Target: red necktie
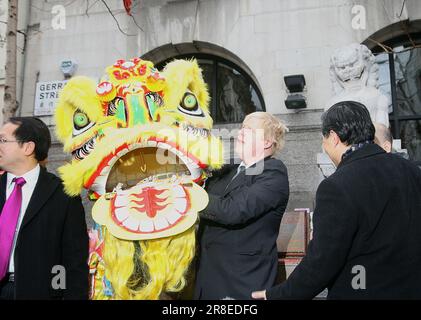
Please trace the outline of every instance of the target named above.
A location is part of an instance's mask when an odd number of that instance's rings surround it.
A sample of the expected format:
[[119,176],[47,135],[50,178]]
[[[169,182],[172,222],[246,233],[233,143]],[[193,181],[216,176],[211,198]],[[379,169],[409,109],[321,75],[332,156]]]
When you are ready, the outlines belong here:
[[13,244],[16,227],[20,211],[22,200],[22,187],[26,182],[24,178],[20,177],[12,179],[15,184],[14,189],[5,203],[0,216],[0,280],[3,279],[7,272],[9,263],[10,256]]

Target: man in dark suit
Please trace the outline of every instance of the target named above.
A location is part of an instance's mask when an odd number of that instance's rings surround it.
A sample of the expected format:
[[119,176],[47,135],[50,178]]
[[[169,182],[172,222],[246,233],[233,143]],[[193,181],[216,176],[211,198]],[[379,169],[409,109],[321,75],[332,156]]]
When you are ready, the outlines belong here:
[[321,183],[316,194],[316,205],[313,217],[314,223],[313,238],[309,245],[307,254],[285,282],[267,290],[252,293],[254,298],[281,299],[311,299],[327,287],[328,291],[328,299],[421,299],[421,171],[411,162],[395,154],[387,153],[380,147],[374,143],[374,128],[367,109],[359,103],[347,101],[332,106],[322,117],[323,148],[337,167],[337,171]]
[[38,164],[47,157],[51,141],[50,133],[46,125],[39,119],[30,117],[10,118],[10,120],[0,129],[0,167],[7,172],[1,176],[0,206],[0,299],[10,300],[17,299],[88,299],[88,267],[87,262],[89,244],[83,206],[80,198],[70,198],[64,193],[61,180]]
[[200,214],[200,226],[199,235],[200,253],[195,290],[195,299],[249,299],[252,291],[263,286],[272,286],[275,282],[277,274],[277,252],[276,241],[279,231],[281,219],[287,205],[289,194],[287,170],[282,162],[272,157],[275,152],[280,150],[283,144],[286,127],[274,116],[264,112],[257,112],[247,116],[239,133],[236,144],[236,152],[242,160],[241,165],[225,167],[206,182],[209,199],[209,204]]

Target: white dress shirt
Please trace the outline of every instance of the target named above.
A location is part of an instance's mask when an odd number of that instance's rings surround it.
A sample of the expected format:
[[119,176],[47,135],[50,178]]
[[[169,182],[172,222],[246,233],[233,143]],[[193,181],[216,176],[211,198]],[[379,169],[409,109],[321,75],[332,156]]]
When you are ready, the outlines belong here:
[[[20,212],[16,228],[12,250],[10,259],[8,272],[14,273],[14,254],[17,238],[23,218],[34,190],[39,177],[40,169],[39,163],[34,168],[22,175],[26,182],[22,187],[22,200]],[[6,200],[7,200],[11,194],[14,188],[15,184],[13,180],[16,176],[10,173],[7,173],[7,177]]]

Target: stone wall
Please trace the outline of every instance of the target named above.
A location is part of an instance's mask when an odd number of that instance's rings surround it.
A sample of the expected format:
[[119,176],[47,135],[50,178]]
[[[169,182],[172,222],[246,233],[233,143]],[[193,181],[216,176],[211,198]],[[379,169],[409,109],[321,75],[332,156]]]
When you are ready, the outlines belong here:
[[[101,1],[94,2],[86,12],[86,1],[78,0],[66,7],[66,26],[64,30],[52,28],[51,22],[54,15],[50,12],[53,5],[68,3],[64,1],[32,0],[26,48],[26,57],[23,88],[22,114],[32,114],[36,81],[63,80],[59,66],[61,60],[71,58],[78,62],[77,74],[100,78],[103,68],[118,59],[140,56],[167,44],[190,43],[196,40],[213,44],[225,48],[245,62],[255,76],[260,87],[269,113],[291,113],[283,104],[287,94],[282,77],[292,74],[304,74],[307,84],[308,109],[322,109],[331,95],[328,69],[330,55],[335,48],[353,42],[362,42],[379,29],[409,17],[413,20],[421,18],[421,6],[418,0],[409,0],[401,13],[401,3],[393,0],[382,1],[362,0],[357,1],[345,0],[210,0],[203,1],[189,0],[178,1],[170,0],[140,0],[133,9],[133,19],[126,14],[121,1],[108,1],[110,7],[119,23],[122,32],[118,31],[117,25]],[[352,27],[353,9],[356,4],[365,7],[367,24],[364,30],[357,30]],[[46,116],[45,121],[51,124],[51,118]]]
[[[103,73],[104,68],[119,59],[145,55],[169,44],[189,43],[194,45],[194,41],[212,44],[223,48],[239,58],[248,68],[261,89],[267,111],[277,115],[285,121],[291,130],[286,137],[286,145],[279,157],[283,160],[289,171],[291,195],[288,209],[314,206],[314,195],[322,176],[316,164],[316,156],[321,150],[320,117],[321,111],[331,96],[331,87],[329,77],[329,57],[335,48],[354,42],[362,42],[380,29],[405,19],[421,19],[421,2],[417,0],[408,0],[402,10],[402,2],[393,0],[218,0],[148,0],[136,1],[132,18],[125,13],[122,1],[107,1],[118,22],[122,31],[118,30],[116,23],[101,1],[93,2],[87,11],[86,1],[78,0],[71,3],[63,1],[32,0],[28,24],[21,115],[33,115],[36,81],[64,80],[60,68],[60,62],[64,59],[74,59],[79,64],[75,75],[86,75],[98,80]],[[288,110],[283,103],[288,95],[282,77],[292,74],[304,74],[306,82],[307,109],[299,112]],[[53,17],[51,7],[58,4],[66,5],[66,26],[64,30],[56,30],[50,25]],[[356,5],[364,6],[366,13],[366,27],[358,30],[352,27],[353,9]],[[55,170],[67,157],[62,154],[60,145],[55,142],[50,153],[50,169]],[[41,118],[54,130],[53,118],[48,116]],[[224,125],[228,129],[238,127],[238,124]]]

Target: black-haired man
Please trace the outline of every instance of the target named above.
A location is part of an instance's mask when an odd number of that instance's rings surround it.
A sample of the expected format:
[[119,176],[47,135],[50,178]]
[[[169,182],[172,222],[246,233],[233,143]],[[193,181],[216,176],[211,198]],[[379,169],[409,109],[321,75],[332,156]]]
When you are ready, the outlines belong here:
[[46,170],[38,164],[47,158],[49,148],[52,142],[47,126],[40,119],[29,117],[16,117],[9,120],[0,130],[0,167],[7,172],[1,176],[0,199],[0,299],[10,300],[15,299],[86,299],[88,295],[88,239],[83,207],[80,198],[70,198],[64,192],[60,179]]
[[336,172],[322,182],[317,190],[314,217],[313,238],[309,245],[307,254],[285,282],[267,290],[252,293],[254,298],[280,299],[311,299],[327,287],[329,299],[421,299],[421,171],[412,163],[399,156],[386,152],[380,147],[373,143],[375,130],[367,109],[359,103],[347,101],[335,104],[322,117],[323,148],[337,167]]

